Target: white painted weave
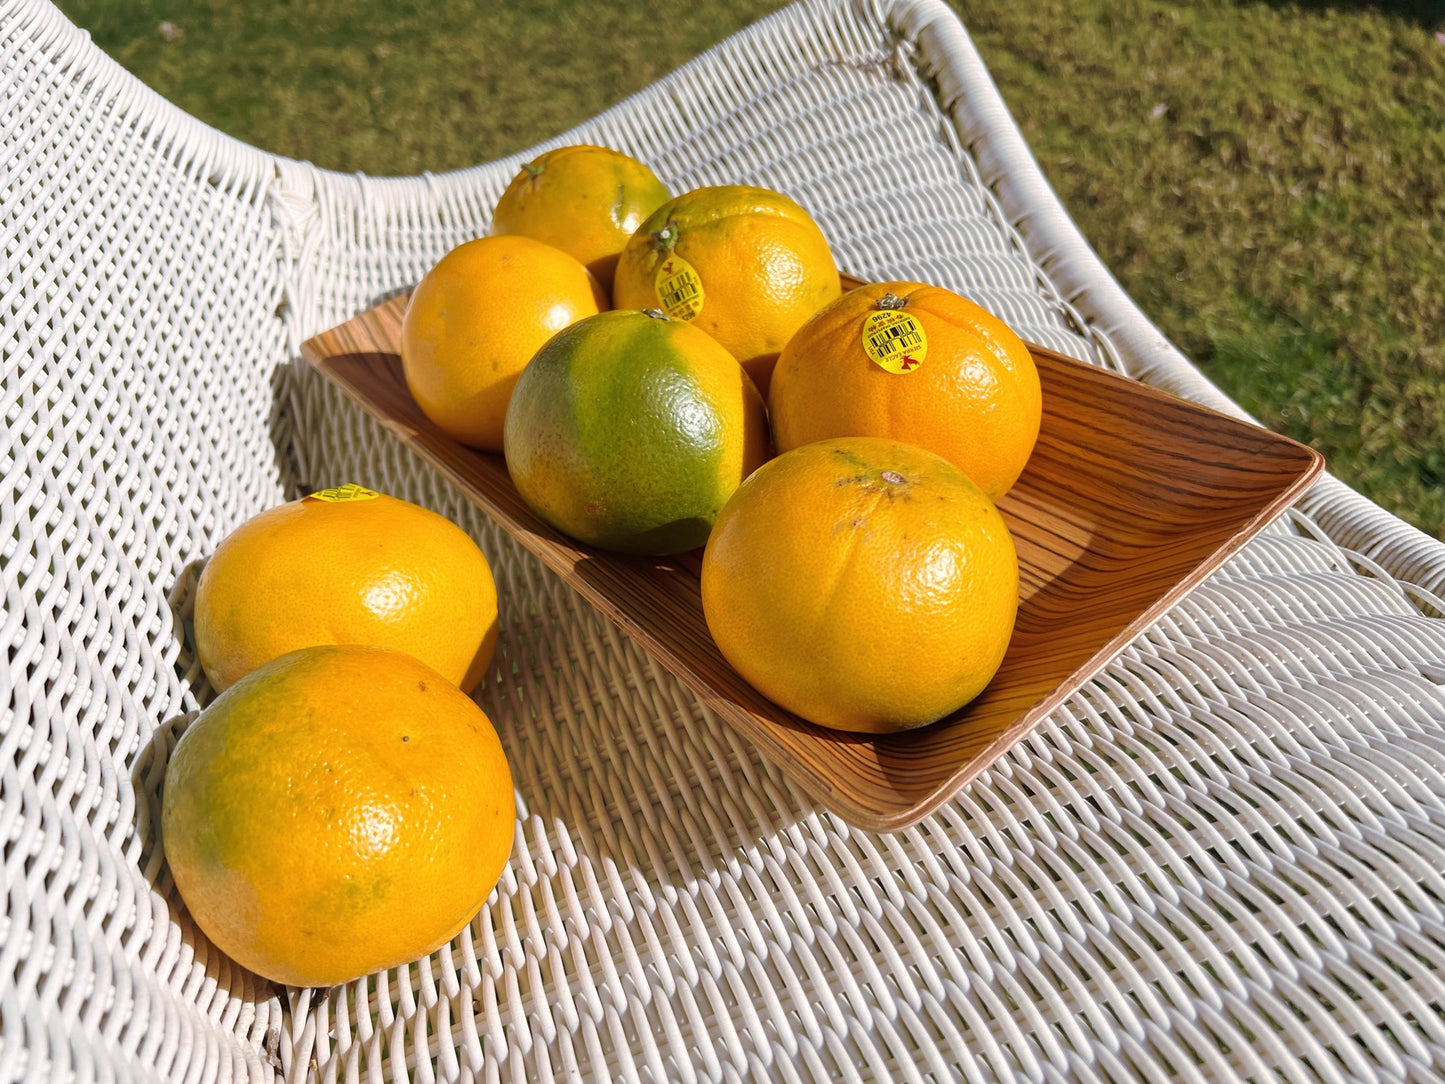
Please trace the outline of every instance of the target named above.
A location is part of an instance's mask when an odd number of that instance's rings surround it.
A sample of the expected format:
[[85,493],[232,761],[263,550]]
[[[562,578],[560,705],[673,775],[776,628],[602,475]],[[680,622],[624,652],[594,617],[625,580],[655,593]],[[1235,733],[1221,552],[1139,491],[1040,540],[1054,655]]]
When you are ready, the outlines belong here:
[[[520,156],[455,174],[388,179],[331,174],[242,145],[186,117],[117,68],[44,0],[0,0],[0,291],[0,557],[3,567],[0,819],[5,907],[0,924],[0,1080],[794,1080],[1435,1079],[1445,1067],[1445,643],[1443,547],[1329,478],[943,810],[914,828],[883,836],[859,831],[816,808],[672,679],[467,504],[454,489],[294,360],[300,342],[415,281],[445,250],[480,231]],[[436,508],[470,529],[493,561],[505,603],[498,667],[478,697],[497,723],[516,775],[519,828],[513,859],[496,892],[464,934],[430,959],[328,991],[277,990],[226,961],[193,928],[176,898],[156,840],[159,783],[179,726],[207,697],[184,626],[196,562],[244,518],[310,485],[366,483]],[[1236,411],[1148,324],[1088,249],[1043,181],[961,26],[941,3],[804,0],[554,142],[602,141],[644,157],[675,187],[741,180],[785,189],[813,211],[852,275],[925,278],[965,292],[1041,343]]]

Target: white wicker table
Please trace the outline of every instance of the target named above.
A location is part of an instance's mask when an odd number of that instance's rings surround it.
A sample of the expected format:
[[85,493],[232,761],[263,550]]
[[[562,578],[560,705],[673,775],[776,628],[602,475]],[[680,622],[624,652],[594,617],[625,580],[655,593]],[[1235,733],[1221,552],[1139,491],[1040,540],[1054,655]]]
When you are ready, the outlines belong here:
[[[335,175],[240,144],[187,117],[118,68],[44,0],[0,0],[0,290],[0,558],[3,568],[0,814],[5,906],[0,926],[0,1080],[790,1080],[1437,1079],[1445,1070],[1445,568],[1445,548],[1328,478],[954,800],[917,826],[887,835],[864,833],[813,806],[685,690],[296,357],[299,343],[413,282],[447,249],[481,230],[518,157],[453,174],[394,179]],[[301,487],[355,480],[434,507],[471,529],[493,561],[506,600],[501,665],[479,696],[501,731],[516,776],[519,826],[512,862],[485,909],[454,943],[425,961],[331,990],[274,989],[231,964],[200,937],[177,902],[156,838],[159,783],[178,720],[208,696],[184,630],[191,569],[232,527]],[[785,9],[555,142],[602,141],[644,157],[675,187],[740,180],[785,189],[812,209],[852,275],[928,279],[969,294],[1042,344],[1234,411],[1139,313],[1095,259],[1041,178],[962,27],[942,3],[817,0]]]

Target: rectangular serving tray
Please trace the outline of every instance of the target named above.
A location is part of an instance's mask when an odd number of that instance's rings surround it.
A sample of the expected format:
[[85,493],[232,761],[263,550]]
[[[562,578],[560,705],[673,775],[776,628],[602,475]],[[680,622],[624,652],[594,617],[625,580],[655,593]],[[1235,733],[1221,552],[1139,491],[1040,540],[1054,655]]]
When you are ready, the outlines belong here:
[[1320,454],[1295,441],[1031,344],[1044,392],[1041,434],[1025,473],[998,505],[1014,535],[1021,567],[1021,600],[1015,632],[1002,667],[983,694],[960,711],[928,727],[891,736],[850,735],[809,724],[766,700],[735,673],[714,646],[702,614],[699,589],[700,551],[666,559],[631,558],[590,549],[557,533],[533,514],[515,491],[502,457],[469,449],[444,436],[421,412],[406,387],[397,350],[406,297],[396,297],[302,344],[303,357],[392,432],[459,485],[472,501],[658,660],[817,801],[853,825],[878,831],[904,828],[937,809],[1102,668],[1114,655],[1295,501],[1324,469]]

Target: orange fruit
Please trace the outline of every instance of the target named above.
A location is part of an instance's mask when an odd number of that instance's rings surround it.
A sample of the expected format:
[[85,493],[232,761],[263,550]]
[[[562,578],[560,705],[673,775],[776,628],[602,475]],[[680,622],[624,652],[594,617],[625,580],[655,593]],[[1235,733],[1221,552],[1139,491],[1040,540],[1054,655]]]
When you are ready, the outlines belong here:
[[422,279],[409,299],[402,321],[400,349],[406,383],[423,413],[451,439],[489,452],[501,452],[504,415],[516,377],[532,355],[550,336],[576,320],[605,309],[608,303],[599,283],[582,264],[569,254],[527,236],[486,237],[463,243],[443,257]]
[[818,309],[838,297],[841,289],[837,269],[826,238],[805,209],[783,194],[751,186],[729,185],[696,189],[674,198],[656,210],[635,233],[620,257],[614,283],[614,302],[618,308],[657,308],[714,336],[741,362],[765,396],[776,357],[793,333]]
[[553,338],[538,353],[519,379],[505,426],[505,459],[517,491],[542,519],[574,539],[612,551],[660,555],[701,547],[715,518],[737,485],[768,456],[765,411],[760,395],[738,362],[712,338],[686,323],[652,312],[618,310],[582,320]]
[[1038,372],[1026,345],[1005,323],[976,304],[948,290],[915,282],[887,282],[854,288],[810,319],[785,347],[775,371],[769,401],[776,445],[780,451],[829,437],[851,435],[890,437],[920,445],[950,460],[995,500],[1009,490],[1022,472],[1036,442],[1041,420],[1041,393]]
[[325,491],[258,513],[225,538],[204,566],[195,589],[194,626],[199,659],[212,686],[219,692],[278,656],[306,646],[342,643],[374,645],[412,654],[468,693],[480,681],[492,659],[498,633],[497,595],[489,564],[472,538],[445,517],[416,505],[354,485]]
[[769,461],[740,486],[717,520],[702,559],[701,591],[705,620],[722,655],[748,683],[780,706],[813,723],[849,731],[883,733],[925,725],[961,707],[980,693],[998,670],[1012,634],[1019,598],[1019,570],[1011,535],[999,511],[969,479],[944,459],[914,446],[883,438],[839,438],[802,446]]
[[167,765],[162,806],[162,845],[178,890],[195,922],[217,947],[246,968],[276,982],[305,987],[331,986],[424,956],[452,939],[481,908],[510,858],[516,811],[510,772],[497,734],[482,709],[433,670],[407,655],[375,648],[333,645],[303,649],[273,661],[230,688],[203,710],[181,737]]
[[492,215],[491,235],[518,234],[532,237],[567,252],[588,267],[604,288],[610,290],[618,256],[642,221],[671,196],[667,188],[646,165],[619,151],[592,145],[570,145],[550,150],[522,166],[499,200]]

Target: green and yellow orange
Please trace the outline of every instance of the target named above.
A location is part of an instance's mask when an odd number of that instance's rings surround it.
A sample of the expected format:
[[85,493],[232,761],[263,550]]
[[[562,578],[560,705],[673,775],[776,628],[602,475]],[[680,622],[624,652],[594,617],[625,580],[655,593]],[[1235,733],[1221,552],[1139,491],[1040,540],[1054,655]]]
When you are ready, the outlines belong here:
[[756,387],[732,355],[699,329],[656,312],[619,310],[587,318],[554,336],[534,357],[517,382],[505,423],[504,444],[507,465],[520,496],[548,523],[573,538],[607,550],[658,555],[701,547],[720,510],[739,483],[768,457],[768,440],[764,407]]
[[244,967],[275,981],[299,987],[326,987],[421,957],[449,941],[481,908],[509,860],[516,820],[511,774],[498,736],[485,712],[440,673],[402,653],[357,644],[304,647],[272,661],[238,681],[206,708],[182,736],[167,764],[162,811],[163,847],[172,875],[189,912],[211,941]]

